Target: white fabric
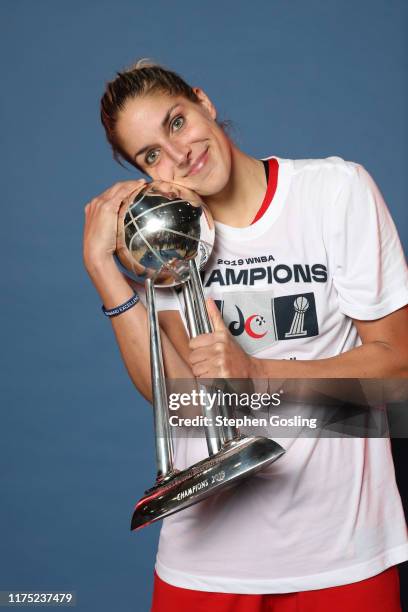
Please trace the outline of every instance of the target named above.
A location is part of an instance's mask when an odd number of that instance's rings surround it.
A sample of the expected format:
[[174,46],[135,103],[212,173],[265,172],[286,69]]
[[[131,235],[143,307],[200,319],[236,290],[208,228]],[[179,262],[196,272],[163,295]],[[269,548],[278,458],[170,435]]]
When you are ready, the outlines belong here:
[[[239,330],[244,319],[248,326],[235,338],[247,352],[263,359],[317,359],[335,356],[362,343],[350,317],[372,321],[396,310],[408,302],[408,275],[397,233],[378,188],[362,166],[335,157],[319,160],[279,160],[278,187],[270,207],[259,221],[247,228],[235,228],[216,222],[216,245],[206,269],[204,284],[206,295],[220,301],[225,323]],[[163,520],[156,566],[157,574],[168,583],[184,588],[233,593],[277,593],[317,589],[356,582],[376,574],[392,565],[408,559],[408,537],[388,440],[351,438],[310,439],[300,438],[280,441],[287,451],[282,458],[236,487]],[[177,439],[175,466],[183,469],[207,455],[203,439]],[[159,292],[159,309],[174,309],[180,306],[172,291]]]

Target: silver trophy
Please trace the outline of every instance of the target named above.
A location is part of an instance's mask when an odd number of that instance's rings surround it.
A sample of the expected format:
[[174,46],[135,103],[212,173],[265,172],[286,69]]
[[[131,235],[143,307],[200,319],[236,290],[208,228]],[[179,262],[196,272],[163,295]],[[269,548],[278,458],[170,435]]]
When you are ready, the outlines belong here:
[[[283,448],[273,440],[263,437],[245,437],[233,426],[220,427],[215,425],[215,418],[203,420],[207,423],[204,427],[209,456],[185,470],[178,471],[173,465],[173,442],[169,420],[167,396],[154,288],[179,287],[182,292],[190,337],[213,331],[206,308],[199,271],[210,257],[215,237],[214,224],[209,210],[196,193],[182,186],[155,180],[133,193],[122,203],[118,224],[117,259],[132,279],[145,285],[149,324],[152,391],[157,467],[156,483],[137,503],[132,516],[131,530],[136,530],[196,503],[213,494],[217,493],[279,458],[284,452]],[[230,407],[217,406],[218,414],[231,418]],[[207,406],[202,406],[203,415],[208,415]],[[201,389],[200,381],[195,384]]]

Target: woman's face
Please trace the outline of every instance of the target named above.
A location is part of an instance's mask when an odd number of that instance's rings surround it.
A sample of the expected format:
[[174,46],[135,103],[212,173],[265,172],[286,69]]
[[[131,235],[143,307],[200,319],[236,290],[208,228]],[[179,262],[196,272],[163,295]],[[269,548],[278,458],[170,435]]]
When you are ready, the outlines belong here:
[[202,90],[195,88],[195,92],[200,100],[197,104],[181,96],[172,96],[158,92],[146,96],[129,99],[119,115],[116,128],[117,135],[122,147],[141,169],[153,179],[169,181],[188,187],[203,196],[213,195],[220,192],[227,184],[231,173],[231,143],[216,122],[216,111],[211,102]]

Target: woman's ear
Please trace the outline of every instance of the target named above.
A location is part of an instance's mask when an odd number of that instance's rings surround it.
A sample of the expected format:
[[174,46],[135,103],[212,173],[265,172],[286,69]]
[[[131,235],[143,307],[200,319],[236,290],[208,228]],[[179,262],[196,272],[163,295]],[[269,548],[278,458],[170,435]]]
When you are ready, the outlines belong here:
[[194,87],[193,90],[197,97],[200,103],[205,109],[213,120],[215,120],[217,116],[217,112],[215,107],[204,91],[198,87]]

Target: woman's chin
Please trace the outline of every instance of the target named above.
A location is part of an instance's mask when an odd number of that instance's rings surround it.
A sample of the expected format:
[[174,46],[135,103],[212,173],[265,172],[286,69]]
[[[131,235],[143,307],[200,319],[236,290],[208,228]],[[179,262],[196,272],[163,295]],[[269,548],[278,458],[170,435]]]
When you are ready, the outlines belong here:
[[214,176],[209,175],[206,179],[199,183],[191,187],[198,195],[204,197],[208,197],[215,196],[219,194],[224,190],[228,183],[228,176]]

